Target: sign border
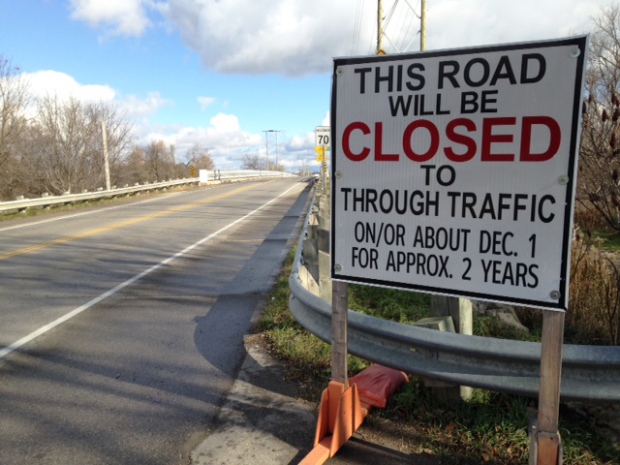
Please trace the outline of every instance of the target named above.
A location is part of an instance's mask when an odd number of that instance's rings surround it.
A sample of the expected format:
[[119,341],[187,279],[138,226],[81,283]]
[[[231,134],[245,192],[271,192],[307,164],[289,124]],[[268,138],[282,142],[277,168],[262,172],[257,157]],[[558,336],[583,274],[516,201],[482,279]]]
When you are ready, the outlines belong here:
[[[464,297],[553,310],[568,310],[568,303],[572,232],[569,231],[573,222],[575,189],[576,185],[578,148],[577,144],[580,139],[581,129],[581,107],[583,95],[582,83],[585,71],[585,60],[588,44],[588,35],[546,41],[524,42],[408,53],[380,56],[347,57],[335,58],[332,76],[331,109],[330,121],[332,134],[331,161],[332,165],[331,176],[331,199],[330,264],[331,279],[339,281],[459,297]],[[570,149],[567,175],[569,180],[566,191],[564,219],[564,231],[562,249],[559,292],[560,296],[557,302],[553,302],[507,297],[478,292],[455,291],[450,289],[404,283],[397,283],[377,279],[348,276],[337,271],[333,250],[336,234],[336,192],[338,184],[337,169],[338,169],[339,147],[335,144],[333,135],[337,133],[337,70],[339,66],[376,63],[381,62],[395,62],[414,59],[464,55],[469,54],[558,47],[572,45],[579,46],[582,52],[577,58],[576,77],[574,87],[574,102],[571,121]]]

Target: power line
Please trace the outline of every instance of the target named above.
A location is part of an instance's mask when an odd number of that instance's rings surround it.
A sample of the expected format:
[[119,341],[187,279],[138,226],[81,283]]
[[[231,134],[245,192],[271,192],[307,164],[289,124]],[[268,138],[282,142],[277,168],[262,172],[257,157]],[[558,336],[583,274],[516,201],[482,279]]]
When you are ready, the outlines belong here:
[[361,34],[361,27],[363,15],[363,8],[364,0],[358,0],[356,8],[355,20],[354,27],[352,43],[352,47],[351,54],[353,55],[357,53],[359,45]]
[[[390,20],[395,16],[397,20],[391,23],[390,30],[385,35],[387,39],[397,52],[404,52],[409,50],[415,41],[419,32],[421,35],[421,29],[416,30],[416,18],[422,20],[422,13],[418,14],[410,0],[405,0],[404,3],[399,3],[400,0],[395,0],[390,11],[386,23],[390,24]],[[426,0],[421,0],[420,12]]]
[[[395,41],[395,47],[398,52],[402,52],[405,51],[402,46],[403,40],[403,35],[406,34],[405,29],[406,21],[409,16],[410,18],[410,12],[406,10],[404,14],[401,12],[397,15],[397,21],[392,29],[396,31],[395,36],[394,43]],[[402,10],[403,8],[399,9]]]
[[386,16],[385,23],[385,29],[387,29],[393,16],[395,10],[398,4],[399,0],[395,0],[392,6],[392,7]]
[[400,30],[398,36],[400,40],[399,43],[399,47],[401,51],[407,51],[410,44],[408,40],[409,35],[412,30],[414,22],[417,16],[414,12],[407,8],[404,16],[400,16],[403,18]]

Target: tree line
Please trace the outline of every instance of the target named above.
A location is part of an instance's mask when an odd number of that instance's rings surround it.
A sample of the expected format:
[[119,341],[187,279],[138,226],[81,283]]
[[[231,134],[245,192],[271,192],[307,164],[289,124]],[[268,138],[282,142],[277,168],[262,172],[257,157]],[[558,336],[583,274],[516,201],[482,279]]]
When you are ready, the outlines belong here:
[[190,176],[189,165],[197,169],[211,169],[215,167],[208,150],[200,144],[195,145],[185,153],[186,164],[178,161],[174,145],[167,145],[162,139],[145,145],[136,145],[132,131],[132,123],[116,105],[102,102],[86,102],[73,98],[61,99],[54,95],[36,99],[31,94],[28,83],[20,70],[0,54],[0,201],[12,200],[19,196],[38,197],[45,193],[56,195],[93,190],[106,186],[104,149],[107,147],[110,182],[111,186],[124,186],[186,177]]

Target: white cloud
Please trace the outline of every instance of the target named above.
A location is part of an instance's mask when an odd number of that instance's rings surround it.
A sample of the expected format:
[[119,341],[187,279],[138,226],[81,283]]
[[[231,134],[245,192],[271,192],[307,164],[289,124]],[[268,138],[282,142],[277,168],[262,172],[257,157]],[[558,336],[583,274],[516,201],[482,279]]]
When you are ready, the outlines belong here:
[[[159,92],[150,92],[144,99],[134,95],[124,96],[109,86],[103,85],[80,84],[71,76],[61,72],[48,70],[31,73],[24,73],[23,77],[27,83],[30,94],[35,100],[31,103],[36,106],[36,101],[42,98],[55,97],[62,101],[73,98],[83,102],[100,102],[117,104],[130,119],[143,121],[156,113],[163,107],[174,103],[170,100],[163,98]],[[34,113],[37,109],[33,107],[27,111]]]
[[151,23],[147,13],[147,7],[155,7],[154,1],[146,0],[71,0],[72,10],[72,18],[78,20],[85,21],[92,27],[99,27],[103,26],[108,29],[108,32],[113,35],[132,36],[141,36]]
[[200,96],[199,95],[198,100],[200,106],[203,111],[210,105],[214,103],[216,99],[212,97]]
[[172,101],[162,97],[159,92],[150,92],[145,99],[141,99],[134,95],[130,95],[119,100],[120,105],[123,107],[129,117],[139,119],[143,119],[153,115],[161,108],[169,105],[173,105]]
[[68,98],[74,98],[84,101],[112,101],[116,96],[115,90],[108,86],[104,85],[84,85],[80,84],[72,77],[64,73],[50,70],[45,70],[32,73],[25,73],[24,77],[28,83],[30,92],[33,96],[38,98],[50,96],[56,96],[61,99]]
[[238,73],[277,73],[291,75],[298,75],[329,70],[331,63],[331,55],[349,53],[354,24],[350,8],[354,2],[334,2],[330,0],[316,0],[309,2],[302,0],[273,0],[269,2],[260,2],[253,0],[231,0],[216,2],[197,0],[169,0],[167,8],[161,11],[180,32],[185,42],[197,52],[206,66],[223,72]]
[[291,138],[286,145],[287,150],[291,152],[295,152],[313,150],[315,142],[315,136],[314,132],[310,132],[303,135],[296,135]]

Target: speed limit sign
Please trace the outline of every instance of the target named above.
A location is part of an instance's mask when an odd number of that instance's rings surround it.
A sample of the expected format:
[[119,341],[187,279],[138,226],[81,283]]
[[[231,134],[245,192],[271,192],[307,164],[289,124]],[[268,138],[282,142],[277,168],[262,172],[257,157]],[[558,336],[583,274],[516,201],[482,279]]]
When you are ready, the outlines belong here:
[[315,134],[315,146],[316,148],[320,147],[324,147],[324,151],[329,151],[331,146],[330,127],[328,126],[322,126],[316,127]]

